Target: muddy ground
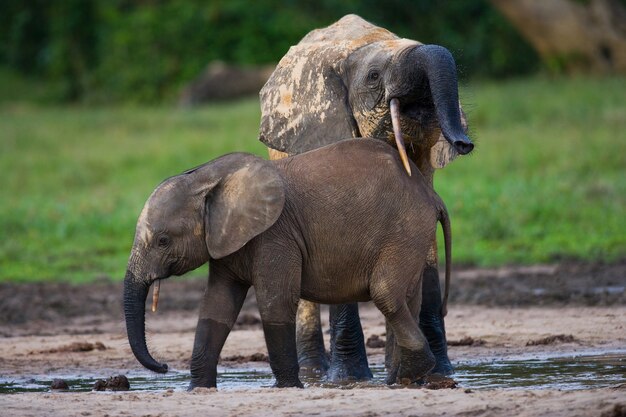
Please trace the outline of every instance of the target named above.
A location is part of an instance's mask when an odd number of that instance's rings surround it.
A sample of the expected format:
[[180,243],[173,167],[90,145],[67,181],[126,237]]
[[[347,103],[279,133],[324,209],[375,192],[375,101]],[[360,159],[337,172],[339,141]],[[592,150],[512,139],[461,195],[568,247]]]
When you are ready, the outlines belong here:
[[[152,415],[213,415],[217,416],[274,415],[352,415],[367,416],[390,415],[426,415],[501,416],[505,415],[626,416],[626,385],[622,382],[608,387],[577,390],[541,389],[470,389],[464,385],[454,389],[396,389],[381,385],[343,389],[312,385],[303,390],[247,387],[189,392],[163,389],[150,392],[131,391],[125,392],[53,392],[0,394],[1,415]],[[447,326],[452,363],[459,363],[607,352],[624,352],[626,345],[626,265],[625,260],[610,265],[569,263],[513,268],[489,269],[463,268],[454,272]],[[64,375],[97,375],[105,379],[113,375],[137,373],[143,370],[133,357],[127,344],[121,308],[121,283],[102,282],[96,284],[76,286],[65,284],[0,284],[0,380],[32,378],[51,380]],[[163,283],[158,314],[148,313],[149,345],[157,358],[167,362],[171,369],[186,371],[191,352],[198,302],[205,279],[173,279]],[[257,368],[266,370],[265,347],[252,292],[222,353],[221,369]],[[384,340],[384,319],[371,304],[364,303],[361,310],[365,336]],[[371,365],[382,365],[384,347],[367,347]],[[622,357],[620,372],[624,373]]]

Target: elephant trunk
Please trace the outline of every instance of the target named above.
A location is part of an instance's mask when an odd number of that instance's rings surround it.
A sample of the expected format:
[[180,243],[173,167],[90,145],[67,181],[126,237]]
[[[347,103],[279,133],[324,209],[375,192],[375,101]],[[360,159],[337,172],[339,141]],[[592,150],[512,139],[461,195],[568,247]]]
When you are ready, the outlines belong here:
[[413,49],[408,58],[415,61],[426,76],[429,86],[439,124],[444,137],[456,150],[459,154],[464,155],[469,153],[473,150],[474,146],[470,139],[466,136],[461,121],[461,116],[459,107],[458,86],[455,61],[451,54],[446,48],[436,45],[422,45]]
[[155,372],[162,373],[166,373],[168,369],[167,364],[162,364],[156,361],[151,355],[148,350],[145,337],[145,304],[150,285],[145,280],[137,280],[135,276],[130,270],[127,270],[124,282],[124,308],[127,333],[132,352],[140,363],[147,368]]

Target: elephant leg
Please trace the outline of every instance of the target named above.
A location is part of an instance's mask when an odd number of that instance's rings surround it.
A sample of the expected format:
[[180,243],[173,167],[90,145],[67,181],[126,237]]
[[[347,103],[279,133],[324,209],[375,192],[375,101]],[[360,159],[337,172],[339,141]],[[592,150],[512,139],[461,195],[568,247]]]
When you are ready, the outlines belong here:
[[[386,319],[386,332],[385,357],[385,367],[388,375],[387,380],[390,381],[397,381],[401,363],[402,350],[398,344],[393,327],[390,322]],[[412,318],[418,318],[417,322],[419,323],[420,310],[421,306],[421,294],[419,293],[409,300],[408,307]]]
[[422,300],[421,293],[421,272],[408,282],[416,282],[410,286],[416,289],[411,297],[407,298],[409,289],[401,286],[401,282],[407,282],[400,279],[405,275],[407,270],[421,271],[418,262],[412,265],[405,261],[401,266],[395,267],[388,262],[372,275],[370,290],[373,302],[385,317],[388,331],[387,336],[387,344],[391,345],[386,352],[386,365],[388,369],[387,384],[393,384],[397,382],[406,383],[416,382],[427,374],[435,365],[435,359],[421,330],[418,321],[413,317],[418,316]]
[[357,380],[372,379],[372,374],[368,365],[363,333],[360,321],[357,302],[352,304],[330,305],[331,355],[331,363],[327,375],[328,380],[336,382],[348,380]]
[[324,345],[320,316],[320,306],[316,303],[301,299],[298,306],[296,322],[296,333],[298,360],[300,368],[300,375],[313,376],[318,376],[326,373],[328,369],[329,365],[327,354]]
[[388,374],[387,383],[392,384],[398,382],[405,384],[415,382],[426,375],[435,366],[435,359],[424,336],[420,330],[418,325],[415,321],[407,304],[401,304],[395,311],[386,309],[386,304],[374,301],[385,316],[393,330],[396,341],[396,348],[400,358],[398,367]]
[[441,313],[442,303],[442,298],[438,271],[435,263],[426,265],[423,277],[421,309],[419,315],[419,321],[420,327],[425,336],[432,351],[435,356],[436,364],[431,373],[437,373],[443,375],[448,375],[453,374],[454,370],[448,356],[444,319]]
[[244,302],[249,286],[221,276],[212,271],[201,303],[200,314],[196,330],[191,365],[191,377],[190,390],[196,387],[216,387],[217,365],[220,353],[227,337],[234,324]]
[[391,381],[396,381],[397,377],[397,373],[400,365],[400,349],[397,348],[397,344],[393,329],[388,320],[385,320],[386,328],[385,357],[385,369],[387,373],[387,379]]

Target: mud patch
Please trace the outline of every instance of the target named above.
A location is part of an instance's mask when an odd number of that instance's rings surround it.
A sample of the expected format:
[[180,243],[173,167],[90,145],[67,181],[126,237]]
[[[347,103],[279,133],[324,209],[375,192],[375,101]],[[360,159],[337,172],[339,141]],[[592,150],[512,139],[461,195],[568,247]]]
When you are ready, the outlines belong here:
[[268,355],[258,352],[251,355],[236,355],[228,356],[220,358],[220,362],[232,362],[240,364],[250,362],[269,362]]
[[553,335],[539,339],[531,340],[526,343],[526,346],[553,345],[559,343],[571,343],[579,341],[572,335],[568,335],[561,334],[557,335]]
[[90,343],[88,342],[74,342],[68,345],[64,345],[57,348],[53,348],[51,349],[38,351],[38,353],[54,353],[77,352],[90,352],[95,350],[102,351],[108,348],[101,342]]
[[447,343],[448,346],[481,346],[485,345],[486,342],[482,339],[476,339],[472,337],[468,336],[466,336],[459,340],[448,340]]

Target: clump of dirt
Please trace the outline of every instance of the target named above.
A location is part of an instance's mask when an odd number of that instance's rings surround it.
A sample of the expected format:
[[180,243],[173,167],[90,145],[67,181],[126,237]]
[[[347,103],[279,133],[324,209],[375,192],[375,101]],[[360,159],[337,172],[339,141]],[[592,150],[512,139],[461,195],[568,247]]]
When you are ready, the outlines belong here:
[[368,338],[366,342],[366,346],[370,348],[384,348],[386,345],[386,340],[382,339],[379,335],[373,334]]
[[39,353],[52,353],[75,352],[89,352],[94,350],[98,350],[100,351],[108,349],[102,342],[88,343],[90,342],[73,342],[73,343],[55,348],[39,351]]
[[263,353],[258,352],[250,355],[235,355],[223,357],[220,360],[220,362],[234,362],[240,364],[240,363],[255,362],[269,362],[269,359],[267,355]]
[[54,379],[51,384],[51,389],[54,390],[69,390],[69,386],[65,380],[61,379]]
[[125,375],[117,375],[111,377],[106,381],[99,379],[94,383],[93,391],[103,391],[107,390],[114,391],[128,391],[130,388],[130,383]]
[[447,389],[453,389],[458,387],[458,383],[451,378],[444,376],[435,374],[433,375],[429,375],[424,378],[424,388],[432,390]]
[[527,346],[550,345],[558,343],[570,343],[578,341],[573,335],[568,335],[560,334],[558,335],[553,335],[539,339],[531,340],[526,343],[526,347]]
[[485,345],[486,342],[482,339],[475,339],[469,336],[466,336],[459,340],[448,340],[447,343],[448,346],[480,346]]

